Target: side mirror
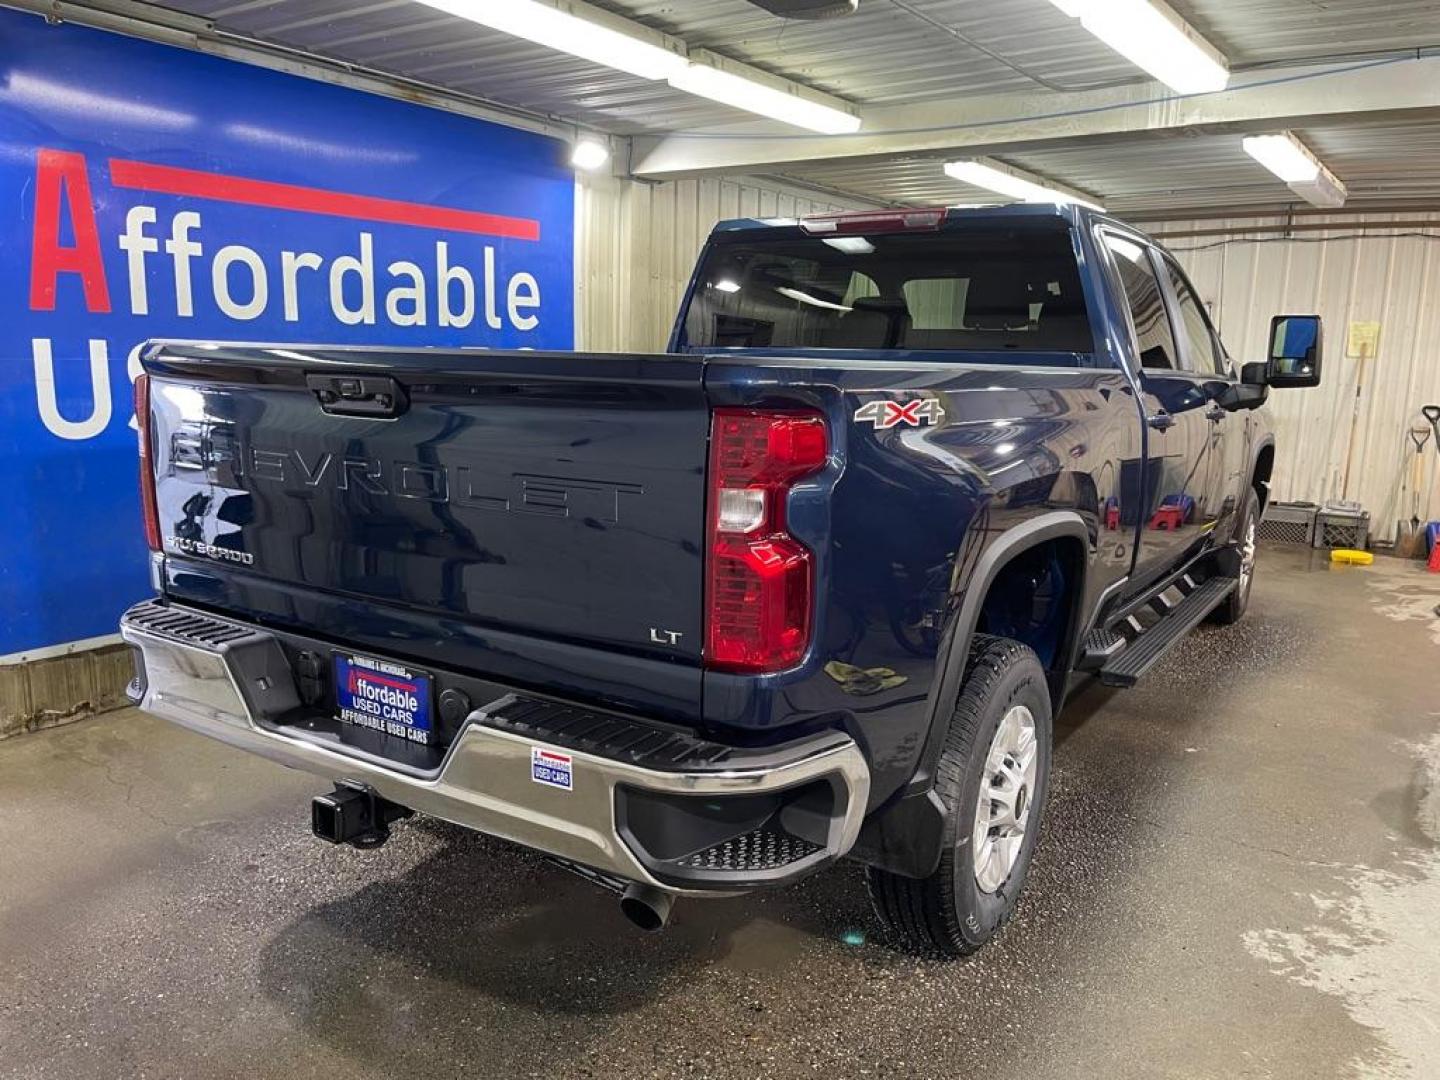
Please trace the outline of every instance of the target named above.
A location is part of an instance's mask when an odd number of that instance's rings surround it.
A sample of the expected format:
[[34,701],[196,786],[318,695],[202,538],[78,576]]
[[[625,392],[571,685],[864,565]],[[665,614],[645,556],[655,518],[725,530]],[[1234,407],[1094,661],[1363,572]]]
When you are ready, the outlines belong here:
[[1319,386],[1321,379],[1323,335],[1321,319],[1319,315],[1283,315],[1272,317],[1268,366],[1266,381],[1271,388],[1300,388]]
[[1218,401],[1221,406],[1231,411],[1252,410],[1259,407],[1265,403],[1269,395],[1268,375],[1270,367],[1269,362],[1253,362],[1241,365],[1239,382],[1227,388]]

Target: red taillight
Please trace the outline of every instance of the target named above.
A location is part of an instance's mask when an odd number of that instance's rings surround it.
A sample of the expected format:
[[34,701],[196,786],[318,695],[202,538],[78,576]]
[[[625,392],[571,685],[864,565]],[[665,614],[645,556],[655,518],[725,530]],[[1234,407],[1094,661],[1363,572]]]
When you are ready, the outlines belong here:
[[802,661],[811,640],[814,570],[812,552],[786,531],[786,502],[795,481],[822,468],[828,456],[828,430],[820,414],[718,408],[713,414],[710,453],[709,552],[705,656],[708,667],[750,673],[782,670]]
[[150,436],[150,410],[149,375],[141,373],[133,383],[135,416],[137,426],[139,461],[139,484],[142,515],[147,543],[151,551],[161,551],[161,543]]

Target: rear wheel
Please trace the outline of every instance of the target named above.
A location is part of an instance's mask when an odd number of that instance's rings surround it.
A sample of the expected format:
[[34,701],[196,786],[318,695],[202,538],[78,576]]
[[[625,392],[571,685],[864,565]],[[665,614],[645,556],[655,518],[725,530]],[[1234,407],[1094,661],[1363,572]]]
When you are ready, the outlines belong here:
[[976,635],[972,644],[966,679],[959,694],[936,772],[935,786],[945,808],[944,844],[938,868],[927,878],[915,879],[872,868],[867,871],[870,894],[877,915],[903,947],[915,952],[953,956],[969,954],[988,942],[1013,913],[1033,855],[1048,790],[1051,752],[1051,704],[1044,670],[1032,649],[1007,639]]
[[1209,616],[1210,621],[1223,625],[1233,624],[1243,616],[1247,608],[1253,582],[1258,544],[1258,527],[1260,510],[1257,493],[1252,489],[1248,492],[1236,533],[1239,562],[1238,581],[1236,587],[1230,594]]

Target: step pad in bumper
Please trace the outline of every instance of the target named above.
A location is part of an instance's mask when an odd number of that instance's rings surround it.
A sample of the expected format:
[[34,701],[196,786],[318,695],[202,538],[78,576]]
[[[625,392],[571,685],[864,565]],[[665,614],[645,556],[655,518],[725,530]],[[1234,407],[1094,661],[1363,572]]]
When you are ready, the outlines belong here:
[[133,606],[125,615],[125,623],[134,629],[159,635],[178,641],[217,651],[252,638],[261,638],[267,636],[257,628],[227,621],[192,609],[184,609],[152,601]]
[[[798,743],[762,748],[737,747],[707,740],[690,733],[623,716],[520,695],[484,708],[483,724],[517,736],[539,740],[569,749],[593,753],[647,769],[710,773],[762,768],[794,758]],[[851,740],[841,732],[802,739],[807,748],[828,743],[838,747]]]
[[[153,711],[163,697],[168,708],[194,712],[199,721],[214,719],[244,728],[252,717],[256,723],[275,721],[297,710],[301,703],[288,661],[276,639],[261,628],[219,618],[197,610],[151,601],[132,606],[121,619],[121,637],[144,655],[143,670],[132,685],[142,707]],[[235,699],[242,704],[237,714]]]
[[823,850],[820,846],[804,839],[774,829],[759,829],[724,841],[678,860],[680,866],[686,869],[718,871],[773,871],[799,862]]

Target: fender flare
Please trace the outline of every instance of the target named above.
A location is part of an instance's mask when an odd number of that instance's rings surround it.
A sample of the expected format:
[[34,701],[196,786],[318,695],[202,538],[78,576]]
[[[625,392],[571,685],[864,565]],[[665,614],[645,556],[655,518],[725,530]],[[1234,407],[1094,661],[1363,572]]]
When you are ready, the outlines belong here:
[[[985,597],[1000,571],[1016,556],[1046,541],[1067,536],[1079,540],[1087,554],[1078,584],[1083,599],[1093,533],[1082,516],[1074,511],[1050,511],[1005,530],[983,549],[965,582],[959,609],[937,651],[937,674],[927,698],[926,737],[913,778],[895,797],[867,819],[855,852],[865,863],[917,878],[927,876],[938,865],[945,808],[933,786],[933,774],[947,736],[953,703],[962,684],[971,643]],[[1072,665],[1078,626],[1084,619],[1083,604],[1075,604],[1069,630],[1070,648],[1061,663],[1066,672]]]
[[1246,480],[1247,486],[1254,487],[1259,458],[1267,447],[1273,451],[1277,445],[1273,433],[1267,432],[1257,441],[1250,454]]
[[[939,674],[927,700],[927,739],[917,772],[909,787],[913,791],[918,781],[928,787],[949,726],[950,704],[958,694],[983,601],[1001,569],[1023,552],[1049,540],[1065,537],[1079,539],[1088,554],[1092,540],[1091,532],[1084,519],[1075,511],[1050,511],[1015,526],[998,536],[984,549],[967,579],[958,615],[952,625],[952,632],[942,641]],[[1078,585],[1082,599],[1088,566],[1087,558]],[[1066,657],[1064,666],[1068,667],[1070,658]]]

